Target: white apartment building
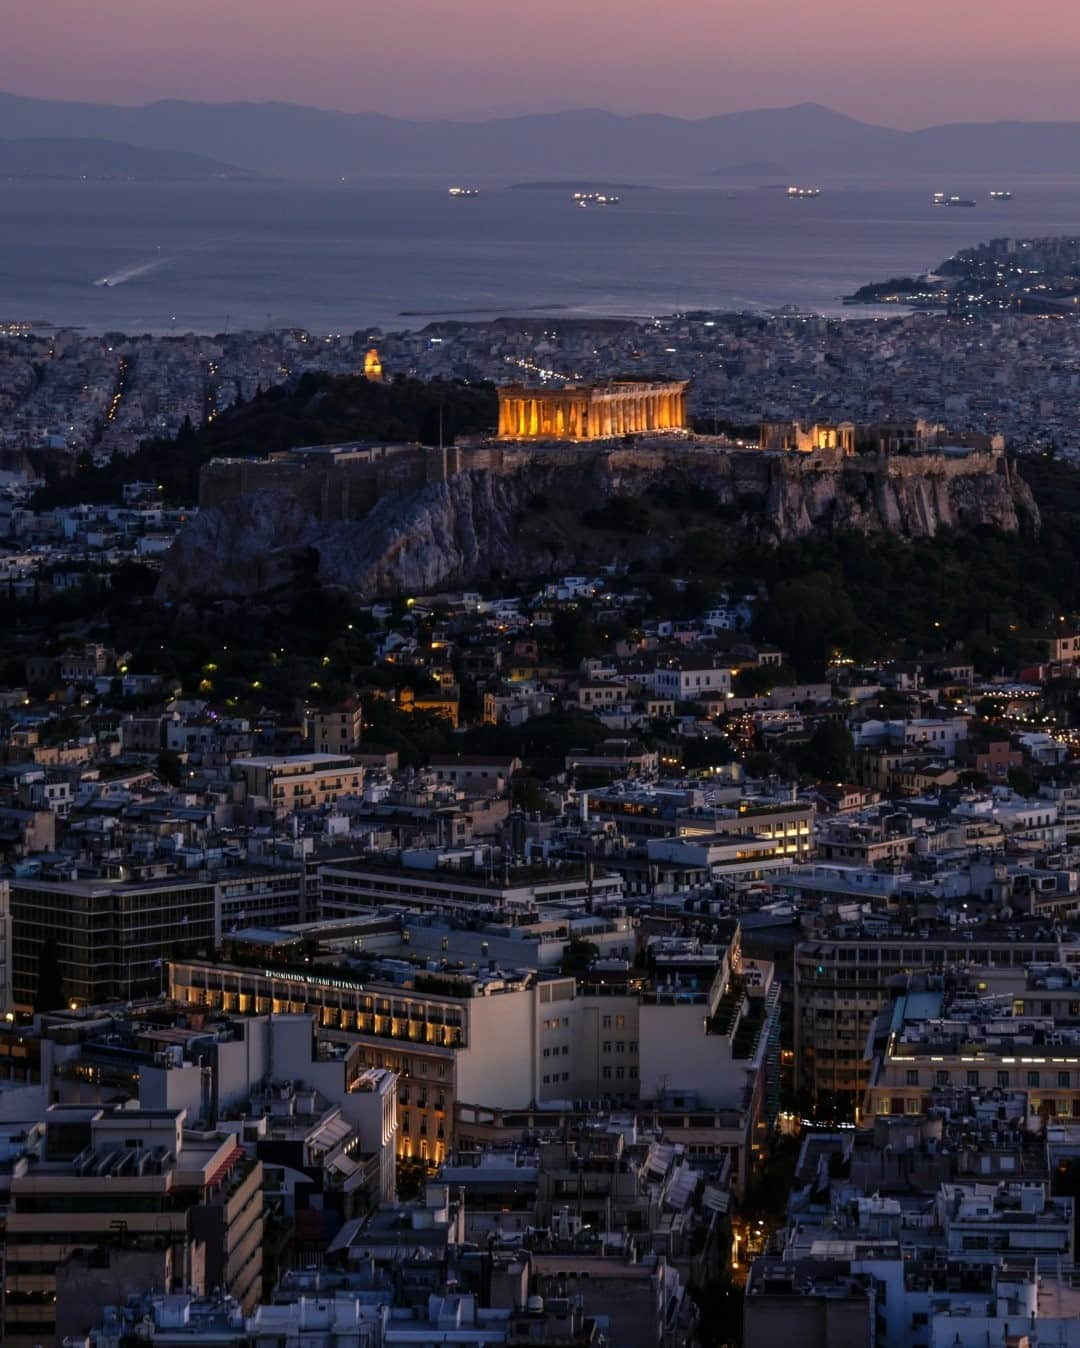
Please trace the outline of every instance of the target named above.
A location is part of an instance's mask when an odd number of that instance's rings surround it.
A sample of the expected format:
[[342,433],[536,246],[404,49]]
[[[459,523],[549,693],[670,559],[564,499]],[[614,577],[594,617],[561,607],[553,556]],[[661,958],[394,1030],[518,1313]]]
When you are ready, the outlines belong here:
[[694,701],[704,697],[725,697],[731,692],[731,669],[716,666],[712,659],[689,654],[677,658],[654,671],[651,680],[652,690],[659,696],[671,698],[677,701]]
[[347,796],[361,797],[363,785],[363,769],[350,756],[330,753],[313,753],[295,755],[236,758],[231,765],[234,799],[249,819],[257,819],[262,816],[285,817],[298,810],[312,809]]

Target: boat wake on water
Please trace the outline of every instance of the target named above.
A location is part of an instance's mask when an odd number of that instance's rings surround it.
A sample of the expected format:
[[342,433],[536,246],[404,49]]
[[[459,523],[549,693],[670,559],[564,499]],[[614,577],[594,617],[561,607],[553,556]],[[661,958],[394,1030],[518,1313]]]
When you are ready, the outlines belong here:
[[162,257],[127,267],[99,278],[92,283],[98,287],[113,287],[149,274],[169,264],[173,259],[166,257]]

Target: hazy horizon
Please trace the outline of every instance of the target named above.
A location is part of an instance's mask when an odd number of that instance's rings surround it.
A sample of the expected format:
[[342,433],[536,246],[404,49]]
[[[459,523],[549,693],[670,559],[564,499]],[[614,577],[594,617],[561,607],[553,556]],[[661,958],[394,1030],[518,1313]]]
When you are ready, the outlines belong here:
[[760,103],[699,113],[683,113],[657,107],[625,110],[594,103],[567,104],[560,106],[524,108],[518,111],[450,114],[405,112],[390,112],[380,107],[345,108],[325,101],[289,99],[281,97],[195,96],[163,93],[156,97],[122,98],[101,98],[78,97],[65,93],[33,93],[0,84],[0,95],[34,99],[50,103],[137,109],[170,102],[196,104],[209,107],[278,105],[302,108],[333,114],[383,116],[405,121],[477,124],[494,121],[585,113],[609,114],[619,118],[664,117],[691,122],[704,121],[723,116],[792,110],[815,106],[866,125],[888,130],[917,132],[951,124],[992,125],[996,123],[1080,123],[1080,107],[1073,116],[1039,117],[958,117],[919,122],[906,126],[880,118],[864,117],[838,104],[809,98],[785,103]]
[[954,0],[947,6],[916,0],[868,9],[852,0],[769,0],[669,0],[662,9],[650,0],[550,0],[543,10],[522,8],[509,21],[504,0],[401,0],[389,7],[353,0],[309,0],[302,10],[284,0],[189,0],[182,6],[151,6],[143,0],[96,0],[92,14],[74,23],[74,0],[10,0],[0,67],[0,89],[29,97],[133,105],[173,98],[205,102],[276,101],[407,118],[476,120],[585,108],[694,118],[816,101],[860,120],[907,130],[953,121],[1080,121],[1080,95],[1073,69],[1080,46],[1080,10],[1063,11],[1059,0],[1032,0],[1022,14],[998,0]]

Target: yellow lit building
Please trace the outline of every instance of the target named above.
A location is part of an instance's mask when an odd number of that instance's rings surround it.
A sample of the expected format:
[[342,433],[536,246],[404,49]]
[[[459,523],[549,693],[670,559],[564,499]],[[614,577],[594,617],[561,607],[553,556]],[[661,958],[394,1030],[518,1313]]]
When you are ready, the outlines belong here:
[[569,385],[555,390],[514,385],[499,387],[499,440],[554,440],[587,441],[621,437],[625,435],[685,429],[687,381],[651,381],[617,380],[601,385]]

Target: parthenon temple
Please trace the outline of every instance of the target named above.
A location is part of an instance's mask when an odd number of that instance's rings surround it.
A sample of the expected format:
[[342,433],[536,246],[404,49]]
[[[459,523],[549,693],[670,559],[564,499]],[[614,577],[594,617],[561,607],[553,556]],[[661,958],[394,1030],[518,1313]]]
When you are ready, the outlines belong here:
[[641,381],[621,380],[599,385],[572,385],[552,390],[513,385],[499,387],[499,440],[555,440],[588,441],[641,433],[677,430],[686,427],[686,381]]

